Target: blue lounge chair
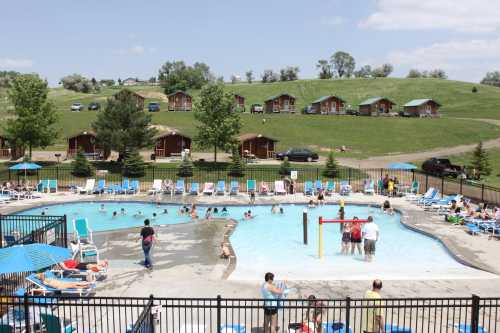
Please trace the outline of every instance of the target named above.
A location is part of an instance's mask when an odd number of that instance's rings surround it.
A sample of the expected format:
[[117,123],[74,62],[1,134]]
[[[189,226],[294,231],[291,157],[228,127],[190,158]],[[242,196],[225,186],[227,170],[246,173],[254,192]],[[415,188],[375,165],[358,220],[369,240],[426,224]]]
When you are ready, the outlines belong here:
[[73,220],[74,233],[74,237],[77,242],[78,243],[82,242],[85,243],[93,243],[92,231],[89,227],[88,224],[88,220],[85,218],[78,218]]
[[410,190],[412,194],[417,194],[419,193],[419,189],[420,183],[416,180],[415,179],[412,183],[411,188],[411,190]]
[[45,331],[48,333],[69,333],[73,332],[77,330],[75,321],[68,320],[64,318],[62,320],[58,317],[52,314],[41,312],[40,317],[44,325]]
[[225,181],[221,180],[220,179],[217,183],[216,192],[217,195],[224,195],[225,193]]
[[322,332],[325,333],[348,333],[346,332],[352,333],[352,329],[350,327],[348,331],[347,331],[343,322],[325,322],[327,323],[322,323]]
[[396,326],[392,324],[386,323],[385,328],[385,332],[388,333],[412,333],[411,328],[404,328]]
[[180,179],[176,182],[174,194],[184,194],[185,190],[185,186],[184,179]]
[[139,193],[140,191],[140,184],[138,180],[132,180],[131,182],[131,186],[130,193],[135,194]]
[[304,194],[307,195],[314,195],[314,190],[312,181],[306,181],[304,184]]
[[52,193],[57,193],[58,189],[58,184],[57,180],[49,180],[49,192]]
[[95,188],[93,193],[96,194],[103,194],[106,189],[106,180],[102,179],[99,179],[98,182],[97,187]]
[[364,193],[367,194],[375,194],[374,183],[373,179],[367,179],[365,180],[364,189]]
[[430,200],[435,200],[439,198],[439,191],[436,189],[431,187],[428,190],[422,197],[417,200],[417,205],[421,205]]
[[239,324],[233,323],[235,324],[225,324],[221,326],[220,332],[223,333],[246,333],[246,329],[244,324]]
[[469,223],[465,224],[465,228],[466,227],[468,232],[472,235],[476,235],[480,233],[481,231],[481,229],[476,225],[472,223]]
[[49,180],[41,180],[37,185],[37,191],[42,193],[49,192]]
[[230,195],[238,195],[239,193],[239,182],[235,180],[232,180],[230,183]]
[[[454,326],[458,329],[458,333],[472,333],[472,326],[468,324],[461,324]],[[477,332],[480,333],[489,333],[483,327],[479,325],[478,328]]]
[[191,184],[190,192],[188,192],[192,195],[198,195],[199,191],[199,183],[195,183],[197,182]]
[[322,181],[320,180],[316,180],[315,185],[315,192],[318,193],[319,193],[319,192],[324,190]]
[[14,328],[8,324],[5,324],[1,323],[0,326],[0,333],[14,333]]
[[66,294],[83,296],[87,296],[95,290],[95,284],[90,284],[88,288],[75,288],[59,289],[48,286],[43,283],[35,274],[32,274],[28,276],[27,275],[26,280],[34,285],[33,290],[43,295],[52,294]]
[[122,193],[125,194],[129,194],[131,190],[130,183],[129,179],[125,178],[122,182]]
[[335,185],[336,185],[334,181],[332,180],[328,180],[327,182],[326,191],[326,195],[333,195],[334,192],[335,194]]
[[247,193],[256,192],[257,186],[256,180],[252,180],[250,179],[248,180],[247,181]]
[[352,192],[352,188],[348,181],[343,180],[341,181],[340,182],[340,189],[339,194],[343,196],[348,195]]

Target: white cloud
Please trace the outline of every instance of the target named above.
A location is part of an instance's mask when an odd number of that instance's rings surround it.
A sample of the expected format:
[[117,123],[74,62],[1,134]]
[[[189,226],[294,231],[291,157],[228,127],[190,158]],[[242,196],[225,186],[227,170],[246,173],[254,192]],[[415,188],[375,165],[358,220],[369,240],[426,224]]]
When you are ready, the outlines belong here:
[[463,32],[491,32],[496,30],[500,25],[500,1],[496,0],[386,0],[378,0],[376,3],[376,11],[365,20],[360,23],[361,27],[371,28],[381,30],[419,30],[442,29]]
[[4,58],[0,58],[0,68],[7,68],[5,69],[13,68],[29,68],[33,66],[33,61],[29,59],[22,59]]
[[332,17],[323,17],[320,22],[321,22],[322,25],[333,26],[338,26],[343,25],[346,21],[343,17],[339,16],[334,16]]

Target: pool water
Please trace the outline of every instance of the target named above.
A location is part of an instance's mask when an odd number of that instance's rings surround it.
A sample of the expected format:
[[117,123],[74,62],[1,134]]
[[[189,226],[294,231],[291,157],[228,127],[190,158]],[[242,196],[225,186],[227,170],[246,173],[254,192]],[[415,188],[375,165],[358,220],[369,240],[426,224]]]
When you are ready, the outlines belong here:
[[[324,224],[323,229],[324,259],[318,259],[318,217],[322,216],[327,219],[337,218],[338,205],[328,205],[308,210],[308,245],[303,245],[303,228],[302,217],[305,205],[286,204],[281,206],[284,210],[284,214],[271,214],[271,205],[243,206],[228,206],[229,217],[240,221],[230,238],[237,257],[236,270],[230,275],[230,279],[243,280],[261,280],[265,272],[270,271],[275,273],[278,279],[311,280],[358,279],[371,279],[376,277],[386,279],[450,279],[495,277],[494,275],[462,265],[451,256],[440,242],[420,233],[413,231],[400,224],[400,214],[388,215],[377,208],[368,206],[346,205],[344,218],[349,219],[356,216],[362,219],[372,215],[380,230],[380,238],[377,244],[375,261],[366,263],[360,255],[340,255],[341,235],[338,224]],[[87,217],[92,231],[103,231],[142,226],[144,218],[152,218],[155,212],[158,217],[151,221],[153,225],[173,224],[190,222],[190,217],[178,215],[179,205],[159,205],[148,203],[120,202],[84,202],[61,204],[24,211],[20,214],[41,214],[43,210],[48,215],[67,215],[69,221],[79,217]],[[255,217],[250,220],[242,220],[243,213],[250,209]],[[206,207],[200,204],[198,214],[203,217]],[[118,212],[118,217],[111,217],[114,211]],[[120,214],[121,208],[125,208],[126,214]],[[72,223],[69,223],[68,230],[72,231]],[[102,203],[105,211],[99,211]],[[141,210],[142,215],[134,217]],[[168,209],[168,214],[164,214],[164,209]]]

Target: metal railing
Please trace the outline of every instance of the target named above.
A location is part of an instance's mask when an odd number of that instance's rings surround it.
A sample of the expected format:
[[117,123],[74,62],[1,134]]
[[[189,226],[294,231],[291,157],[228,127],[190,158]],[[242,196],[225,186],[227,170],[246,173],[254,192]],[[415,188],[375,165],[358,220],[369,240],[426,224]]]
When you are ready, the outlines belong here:
[[279,332],[315,332],[334,333],[346,332],[361,333],[373,326],[384,327],[386,332],[467,332],[478,333],[483,332],[496,333],[500,332],[499,304],[500,298],[481,298],[477,296],[458,298],[405,298],[383,299],[326,299],[311,301],[300,299],[279,300],[272,304],[262,299],[198,298],[136,298],[94,297],[85,298],[65,297],[41,297],[26,296],[0,299],[1,318],[0,324],[6,324],[16,331],[32,332],[47,328],[48,317],[74,332],[179,332],[183,333],[272,332],[270,323],[277,326]]

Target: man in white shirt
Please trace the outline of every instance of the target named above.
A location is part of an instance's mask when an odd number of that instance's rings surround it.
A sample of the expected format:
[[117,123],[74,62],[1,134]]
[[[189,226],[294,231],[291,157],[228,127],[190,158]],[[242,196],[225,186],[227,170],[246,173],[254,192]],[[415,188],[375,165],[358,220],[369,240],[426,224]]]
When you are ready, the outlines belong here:
[[364,243],[365,261],[372,261],[373,257],[375,254],[375,245],[379,238],[379,229],[377,225],[373,221],[372,215],[368,217],[369,222],[364,225],[363,232]]

